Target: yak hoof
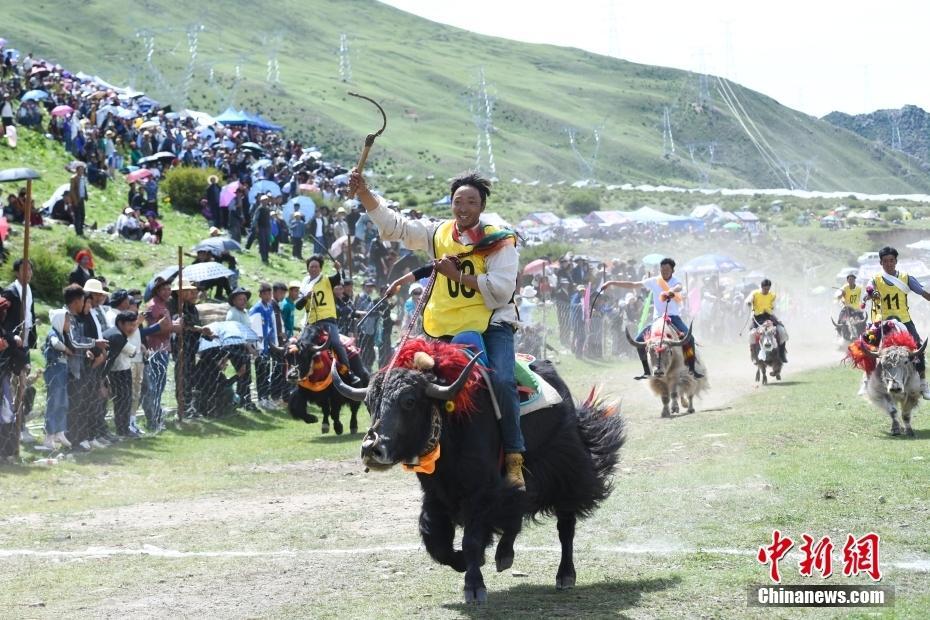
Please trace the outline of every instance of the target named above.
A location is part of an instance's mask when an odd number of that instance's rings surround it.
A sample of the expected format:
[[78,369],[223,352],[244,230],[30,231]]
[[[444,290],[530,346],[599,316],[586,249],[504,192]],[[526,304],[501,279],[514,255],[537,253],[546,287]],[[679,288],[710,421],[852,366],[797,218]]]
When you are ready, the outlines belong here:
[[312,424],[318,422],[318,418],[315,415],[311,414],[307,414],[303,416],[302,417],[303,421],[308,424]]
[[907,427],[906,430],[906,435],[911,438],[916,437],[916,434],[912,427]]
[[564,576],[557,576],[556,583],[556,590],[565,590],[574,588],[576,581],[575,575],[566,575]]
[[897,436],[901,435],[901,431],[900,426],[896,423],[892,425],[891,433],[892,435]]
[[472,588],[466,586],[464,589],[464,595],[465,603],[470,604],[483,604],[487,602],[487,589],[483,586]]
[[336,435],[341,435],[343,432],[343,426],[341,422],[337,420],[333,422],[333,428]]
[[514,560],[514,555],[512,551],[509,554],[500,556],[496,558],[496,568],[497,572],[502,572],[512,567]]
[[667,406],[662,409],[661,417],[664,418],[670,418],[671,416],[670,412]]
[[324,434],[328,434],[330,429],[329,423],[325,422],[321,425],[321,433]]
[[689,414],[693,414],[695,411],[694,407],[693,406],[689,406],[687,410],[688,415]]
[[680,409],[678,403],[674,403],[671,409],[672,413],[679,413]]
[[355,434],[358,432],[358,428],[356,424],[350,424],[350,434]]

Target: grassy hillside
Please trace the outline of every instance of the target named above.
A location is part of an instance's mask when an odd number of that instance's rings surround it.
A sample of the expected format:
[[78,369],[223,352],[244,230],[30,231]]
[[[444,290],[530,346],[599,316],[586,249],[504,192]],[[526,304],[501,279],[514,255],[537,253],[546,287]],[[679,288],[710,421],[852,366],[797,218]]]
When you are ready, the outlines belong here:
[[[767,187],[788,185],[785,169],[798,187],[903,193],[930,190],[930,179],[901,157],[850,132],[789,109],[760,94],[730,84],[729,101],[775,162],[766,164],[720,93],[728,88],[710,77],[705,100],[699,97],[698,77],[687,72],[635,64],[571,49],[521,43],[481,36],[424,20],[369,0],[309,0],[209,1],[196,5],[163,1],[51,1],[24,4],[5,19],[0,34],[24,52],[28,50],[116,83],[130,83],[167,102],[217,113],[232,103],[285,123],[292,132],[351,162],[364,136],[376,127],[376,110],[345,95],[346,90],[358,90],[382,101],[389,115],[389,128],[375,150],[372,163],[379,170],[400,175],[434,173],[442,177],[475,164],[476,129],[469,109],[482,67],[495,102],[493,144],[498,177],[550,181],[591,177],[608,182]],[[339,81],[339,34],[347,34],[352,83]],[[662,117],[668,106],[676,152],[663,158]],[[569,143],[569,130],[574,129],[578,155],[588,163],[580,164]],[[197,32],[196,57],[191,61],[189,34]],[[266,80],[276,60],[281,82]],[[595,161],[594,129],[601,138]]]

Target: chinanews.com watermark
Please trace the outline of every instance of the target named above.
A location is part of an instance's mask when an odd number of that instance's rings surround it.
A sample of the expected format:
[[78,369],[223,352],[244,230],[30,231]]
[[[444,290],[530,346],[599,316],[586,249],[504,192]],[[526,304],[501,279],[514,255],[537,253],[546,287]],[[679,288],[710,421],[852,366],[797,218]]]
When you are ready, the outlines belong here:
[[893,586],[861,585],[857,586],[827,585],[756,585],[749,587],[748,602],[750,606],[781,607],[884,607],[893,606],[894,598]]
[[[748,586],[748,605],[753,606],[780,607],[888,607],[894,604],[894,586],[878,585],[882,578],[879,558],[880,538],[878,534],[868,533],[860,537],[848,533],[839,554],[842,564],[837,570],[845,577],[867,576],[875,583],[860,585],[796,584],[781,585],[782,574],[780,565],[796,542],[778,530],[773,530],[771,544],[760,547],[757,554],[758,563],[768,566],[770,584]],[[798,548],[801,558],[797,565],[799,576],[807,578],[818,577],[824,581],[833,575],[834,544],[828,535],[816,540],[804,532],[802,536],[803,543]]]

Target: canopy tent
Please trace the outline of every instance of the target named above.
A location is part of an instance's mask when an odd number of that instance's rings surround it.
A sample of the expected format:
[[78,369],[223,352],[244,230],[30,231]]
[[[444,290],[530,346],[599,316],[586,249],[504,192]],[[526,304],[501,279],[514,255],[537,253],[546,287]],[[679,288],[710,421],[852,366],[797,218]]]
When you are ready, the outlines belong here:
[[690,228],[703,230],[705,225],[703,220],[686,216],[682,216],[665,213],[652,208],[644,206],[634,211],[625,213],[630,220],[639,223],[666,224],[670,229],[685,229]]
[[569,217],[561,220],[560,225],[563,228],[570,231],[578,232],[589,227],[589,225],[581,217]]
[[620,211],[593,211],[583,218],[585,222],[592,225],[607,226],[611,226],[628,224],[631,220],[628,213]]
[[432,204],[436,206],[447,205],[451,204],[451,195],[447,195],[433,202]]
[[502,216],[495,212],[483,212],[480,217],[480,221],[485,224],[489,224],[497,227],[512,228],[510,224],[504,220]]
[[532,220],[541,225],[548,226],[558,226],[561,220],[556,214],[549,212],[534,212],[527,215],[527,219]]
[[226,125],[250,125],[250,119],[244,112],[235,110],[233,107],[229,107],[218,116],[214,117],[216,122]]
[[712,221],[712,220],[725,217],[722,215],[726,213],[722,208],[715,204],[708,204],[706,205],[698,205],[693,208],[690,215],[693,218],[703,219]]

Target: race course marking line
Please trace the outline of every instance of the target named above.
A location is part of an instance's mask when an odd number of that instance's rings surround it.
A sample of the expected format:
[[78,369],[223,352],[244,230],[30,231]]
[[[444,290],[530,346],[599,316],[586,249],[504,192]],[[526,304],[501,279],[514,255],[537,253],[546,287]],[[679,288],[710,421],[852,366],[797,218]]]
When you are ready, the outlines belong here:
[[[91,559],[118,556],[145,556],[171,559],[176,558],[262,558],[314,556],[341,556],[420,552],[425,549],[420,545],[401,545],[359,548],[329,549],[313,549],[269,551],[181,551],[146,545],[138,549],[101,548],[93,547],[82,550],[72,550],[0,549],[0,559],[27,557],[34,558]],[[576,552],[639,555],[670,556],[691,553],[701,553],[719,555],[755,556],[757,551],[729,548],[688,548],[671,546],[625,545],[582,549],[576,549]],[[906,561],[888,562],[892,567],[911,572],[930,572],[930,559],[917,559]],[[516,546],[514,551],[560,554],[562,549],[557,546]]]

